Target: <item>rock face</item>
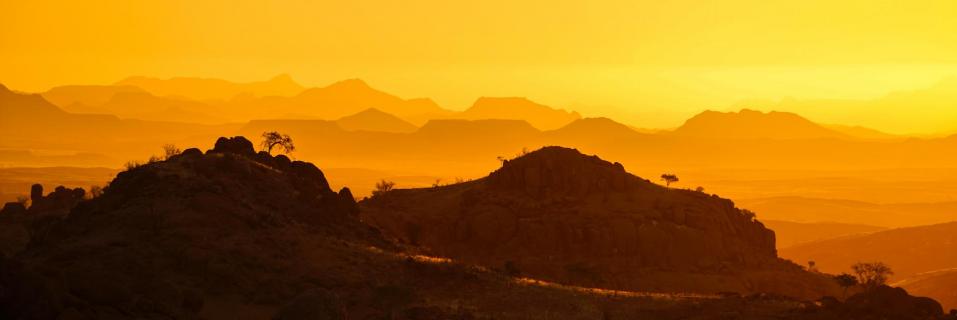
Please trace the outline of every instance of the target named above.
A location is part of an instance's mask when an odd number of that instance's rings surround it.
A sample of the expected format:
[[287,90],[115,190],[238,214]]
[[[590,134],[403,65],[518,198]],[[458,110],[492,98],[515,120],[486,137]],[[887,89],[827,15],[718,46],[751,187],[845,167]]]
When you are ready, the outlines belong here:
[[[649,290],[702,291],[708,292],[733,291],[779,290],[790,295],[813,297],[822,293],[811,287],[817,285],[827,291],[828,283],[777,259],[773,232],[725,199],[699,192],[666,188],[627,173],[621,164],[604,161],[595,156],[586,156],[573,149],[548,147],[506,162],[486,178],[461,184],[429,189],[398,190],[363,202],[363,219],[379,227],[394,237],[429,248],[437,254],[495,267],[509,263],[531,276],[583,285]],[[765,271],[782,272],[781,279],[751,279],[735,278],[746,269],[757,275]],[[789,281],[805,284],[780,285]]]

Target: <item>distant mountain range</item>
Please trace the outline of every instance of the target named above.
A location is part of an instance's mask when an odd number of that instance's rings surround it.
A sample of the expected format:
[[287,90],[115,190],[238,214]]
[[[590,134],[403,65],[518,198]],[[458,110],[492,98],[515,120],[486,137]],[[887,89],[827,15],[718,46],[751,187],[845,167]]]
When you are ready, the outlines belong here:
[[905,91],[897,91],[878,98],[865,100],[817,99],[800,100],[796,99],[785,99],[777,102],[767,101],[744,101],[731,107],[736,108],[757,108],[765,110],[777,110],[781,111],[800,110],[801,114],[813,119],[829,119],[834,122],[847,125],[879,124],[881,128],[897,133],[942,132],[951,132],[955,130],[954,125],[957,121],[957,77],[949,77],[927,88]]
[[[224,103],[188,101],[172,105],[176,98],[160,97],[124,87],[102,105],[132,113],[178,113],[168,108],[212,108],[216,117],[231,114],[262,119],[222,125],[205,125],[174,121],[154,121],[127,119],[109,114],[81,114],[66,112],[38,96],[3,90],[4,125],[0,132],[8,135],[0,149],[17,152],[38,149],[110,155],[116,162],[98,164],[112,167],[128,159],[143,158],[164,143],[201,145],[213,137],[229,132],[240,133],[256,139],[264,130],[278,130],[294,135],[301,146],[298,156],[329,161],[328,165],[339,167],[358,167],[408,172],[415,162],[444,163],[434,169],[457,176],[470,176],[486,171],[497,156],[511,156],[524,148],[531,149],[547,145],[563,145],[662,170],[697,167],[820,169],[918,166],[947,167],[957,160],[957,138],[923,139],[884,139],[858,138],[826,128],[793,114],[752,112],[726,113],[704,112],[673,132],[642,133],[607,118],[579,119],[553,130],[542,130],[521,119],[494,119],[478,120],[456,119],[457,114],[439,107],[427,100],[405,100],[373,89],[360,80],[349,80],[321,88],[309,89],[293,97],[247,97]],[[528,107],[541,112],[561,114],[567,120],[574,118],[574,114],[563,111],[552,111],[523,99],[480,99],[478,105],[503,104]],[[61,102],[93,101],[111,91],[96,87],[97,94],[71,99],[59,94],[54,98]],[[425,119],[420,127],[413,130],[417,123],[402,115],[439,114]],[[767,128],[796,128],[794,133],[777,133]],[[311,116],[286,116],[295,113],[302,114],[315,109]],[[203,118],[199,115],[182,113],[184,117]],[[16,164],[9,159],[0,159],[2,163]],[[136,104],[126,108],[120,101]],[[395,114],[391,110],[403,110],[404,114]],[[405,169],[384,166],[410,166]],[[497,110],[493,107],[481,107],[485,110]],[[336,106],[305,108],[301,106]],[[321,113],[327,117],[311,117]]]
[[673,131],[674,135],[721,139],[808,139],[831,138],[849,138],[853,137],[812,122],[794,113],[780,112],[771,112],[765,113],[758,111],[744,109],[739,112],[727,112],[705,111],[689,119],[680,127]]
[[220,79],[206,78],[177,77],[166,79],[162,79],[146,77],[130,77],[117,82],[115,86],[125,86],[138,87],[156,96],[169,96],[202,101],[215,100],[223,101],[230,100],[242,95],[261,97],[272,96],[292,96],[301,93],[305,88],[296,82],[288,75],[283,74],[266,81],[243,83],[238,83]]

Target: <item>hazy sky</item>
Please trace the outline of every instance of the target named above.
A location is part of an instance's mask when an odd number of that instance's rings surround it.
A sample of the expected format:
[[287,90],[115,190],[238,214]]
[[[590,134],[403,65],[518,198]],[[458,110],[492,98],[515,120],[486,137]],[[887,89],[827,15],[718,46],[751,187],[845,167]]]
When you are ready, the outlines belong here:
[[741,99],[820,98],[872,98],[894,91],[926,87],[949,75],[957,75],[957,1],[837,1],[833,0],[613,1],[246,1],[228,0],[206,1],[7,1],[0,2],[0,82],[23,91],[41,91],[60,84],[109,84],[131,75],[219,77],[239,81],[261,80],[286,72],[305,85],[323,85],[346,78],[362,78],[377,88],[406,97],[429,96],[447,108],[462,109],[479,96],[524,96],[558,107],[574,106],[584,114],[612,114],[637,125],[650,127],[673,126],[689,115],[706,108],[721,108]]

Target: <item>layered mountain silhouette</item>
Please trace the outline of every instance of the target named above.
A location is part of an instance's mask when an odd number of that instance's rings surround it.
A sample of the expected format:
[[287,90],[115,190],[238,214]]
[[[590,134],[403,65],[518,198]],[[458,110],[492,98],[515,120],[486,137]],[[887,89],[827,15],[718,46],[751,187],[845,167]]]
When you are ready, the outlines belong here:
[[845,134],[827,128],[810,121],[794,113],[780,112],[770,112],[766,113],[747,109],[743,109],[738,112],[727,112],[705,111],[689,119],[680,127],[673,131],[674,135],[713,138],[753,139],[809,139],[832,138],[849,138]]
[[[215,138],[220,132],[237,130],[238,125],[205,125],[176,122],[146,121],[130,119],[121,119],[113,115],[105,114],[79,114],[66,112],[44,99],[41,95],[14,92],[0,86],[0,131],[0,135],[4,136],[3,147],[12,150],[20,150],[29,156],[33,149],[57,150],[72,155],[91,155],[104,159],[90,165],[107,165],[115,167],[132,158],[140,158],[146,155],[155,154],[158,147],[166,143],[197,144]],[[61,157],[63,161],[51,164],[68,164],[74,157]],[[103,156],[108,154],[114,157]]]
[[418,127],[393,115],[374,108],[370,108],[355,114],[341,118],[335,121],[341,127],[346,130],[357,131],[389,132],[394,133],[407,133],[417,131]]
[[130,86],[139,88],[158,96],[171,96],[192,99],[201,101],[214,100],[229,100],[241,95],[249,95],[258,97],[271,96],[293,96],[305,90],[288,75],[283,74],[266,81],[245,83],[238,83],[220,79],[207,78],[177,77],[166,79],[162,79],[146,77],[132,77],[124,79],[115,84],[119,86]]
[[54,104],[61,107],[67,107],[73,105],[82,105],[92,107],[103,105],[110,101],[116,94],[123,93],[147,93],[147,91],[139,87],[128,85],[124,86],[120,85],[67,85],[55,87],[41,94],[45,99]]
[[875,226],[827,222],[806,223],[776,220],[770,220],[761,218],[761,222],[771,229],[775,231],[777,248],[779,249],[812,242],[875,232],[885,230],[887,228]]
[[893,227],[916,226],[941,223],[952,221],[957,218],[954,213],[957,212],[957,202],[895,203],[884,204],[861,201],[834,199],[823,199],[791,196],[754,199],[746,199],[739,201],[742,207],[762,213],[762,217],[772,220],[783,219],[794,221],[814,223],[827,223],[864,224],[885,227]]
[[437,254],[489,266],[511,265],[533,276],[567,283],[632,289],[699,292],[735,291],[740,292],[769,291],[798,296],[817,296],[830,289],[830,281],[777,259],[774,243],[774,233],[743,211],[736,209],[731,201],[693,191],[668,189],[627,173],[622,165],[584,155],[573,149],[547,147],[511,160],[485,178],[450,186],[392,191],[362,202],[363,219],[406,242],[430,248]]
[[543,130],[557,129],[574,121],[582,117],[576,112],[569,112],[564,110],[556,109],[519,97],[481,97],[474,102],[472,106],[462,112],[459,116],[465,119],[474,120],[496,119],[515,120],[525,120],[538,129]]
[[740,103],[737,107],[757,107],[774,110],[801,110],[802,114],[815,117],[826,117],[841,124],[858,125],[865,123],[880,123],[885,130],[901,133],[911,133],[916,130],[927,132],[945,132],[954,130],[953,123],[957,123],[957,109],[953,108],[957,101],[957,77],[948,77],[929,87],[920,89],[894,92],[878,98],[865,100],[817,99],[802,100],[794,99],[786,99],[775,102],[748,101]]

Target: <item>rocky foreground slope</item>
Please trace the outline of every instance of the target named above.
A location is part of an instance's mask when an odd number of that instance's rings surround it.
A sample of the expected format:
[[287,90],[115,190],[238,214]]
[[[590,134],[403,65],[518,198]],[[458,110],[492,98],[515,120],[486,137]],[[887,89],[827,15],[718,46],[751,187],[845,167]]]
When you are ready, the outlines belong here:
[[939,305],[896,291],[879,291],[840,303],[829,299],[816,304],[771,295],[735,296],[654,295],[630,292],[611,292],[545,284],[519,279],[512,275],[456,261],[412,255],[357,218],[357,208],[348,190],[331,191],[321,171],[311,164],[254,152],[251,142],[241,138],[221,139],[206,153],[191,148],[167,160],[150,163],[120,173],[101,194],[90,200],[81,189],[58,189],[44,196],[42,189],[34,192],[33,205],[7,204],[0,213],[0,226],[17,231],[15,236],[2,238],[4,252],[0,260],[0,319],[527,319],[550,318],[587,319],[852,319],[885,314],[915,315],[913,319],[944,318]]
[[830,279],[807,271],[776,256],[774,233],[755,219],[753,213],[737,209],[732,201],[700,192],[667,188],[627,173],[622,165],[609,162],[562,147],[547,147],[505,162],[502,167],[485,178],[460,184],[424,189],[395,190],[361,203],[363,220],[381,228],[390,236],[431,249],[436,254],[492,267],[513,268],[531,276],[567,283],[610,288],[675,292],[737,292],[741,293],[772,292],[803,298],[815,298],[835,292],[836,288]]

